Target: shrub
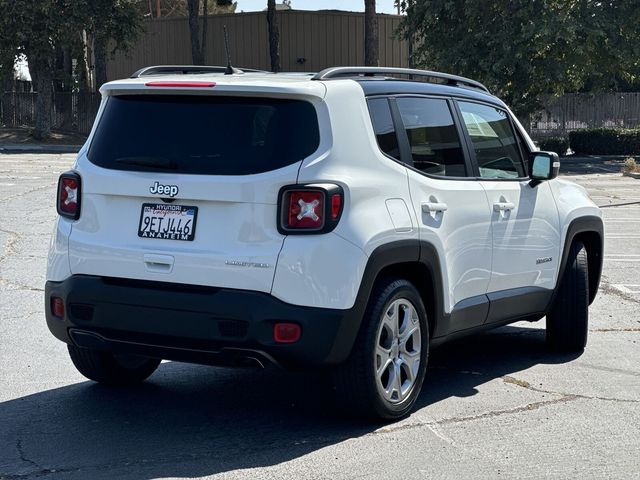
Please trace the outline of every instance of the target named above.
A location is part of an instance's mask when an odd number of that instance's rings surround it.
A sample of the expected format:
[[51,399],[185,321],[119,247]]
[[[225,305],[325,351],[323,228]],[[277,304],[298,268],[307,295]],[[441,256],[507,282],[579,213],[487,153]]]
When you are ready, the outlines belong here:
[[625,159],[623,168],[622,169],[623,174],[635,173],[638,174],[640,173],[640,164],[638,164],[634,158],[630,157]]
[[620,155],[629,154],[636,155],[640,154],[640,128],[631,129],[613,128],[601,128],[597,129],[589,129],[574,131],[569,133],[569,140],[571,149],[576,153],[583,154],[606,155]]
[[569,147],[569,138],[562,136],[555,136],[549,137],[542,138],[537,142],[541,151],[548,151],[555,152],[561,156],[565,155]]

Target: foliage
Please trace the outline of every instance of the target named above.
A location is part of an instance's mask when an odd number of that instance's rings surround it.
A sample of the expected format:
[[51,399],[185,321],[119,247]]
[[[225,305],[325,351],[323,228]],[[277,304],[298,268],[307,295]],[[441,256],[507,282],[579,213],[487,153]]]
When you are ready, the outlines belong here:
[[53,81],[57,60],[62,52],[70,53],[74,58],[84,61],[85,32],[95,41],[96,47],[96,76],[104,77],[106,70],[106,44],[112,40],[112,51],[127,48],[141,32],[142,17],[136,5],[137,0],[0,0],[0,50],[3,56],[25,54],[29,63],[30,71],[35,82],[38,95],[36,110],[36,129],[34,133],[35,137],[45,137],[49,135]]
[[136,0],[0,0],[0,51],[10,51],[15,54],[24,53],[29,57],[38,57],[51,55],[55,47],[71,49],[78,57],[82,56],[83,42],[82,32],[85,31],[91,36],[113,41],[112,52],[119,49],[127,50],[142,31],[142,20]]
[[569,133],[569,140],[571,149],[576,153],[581,154],[606,155],[623,155],[627,154],[640,155],[640,128],[631,129],[613,128],[598,128],[596,129],[588,129],[573,131]]
[[407,10],[407,16],[400,27],[403,35],[417,41],[414,62],[421,67],[455,73],[477,79],[486,84],[491,91],[509,103],[518,115],[525,115],[537,110],[543,95],[577,91],[588,86],[593,89],[609,87],[611,80],[620,77],[631,81],[640,56],[640,10],[637,6],[637,0],[503,0],[486,1],[470,0],[401,0],[401,6]]
[[587,1],[583,0],[576,3],[578,12],[577,19],[582,22],[584,31],[583,36],[589,47],[589,53],[585,58],[584,71],[585,81],[581,90],[585,91],[602,90],[625,91],[640,91],[640,6],[637,0],[627,0]]
[[551,137],[544,137],[537,141],[538,144],[541,151],[549,151],[558,153],[561,156],[565,155],[569,147],[569,141],[568,137],[564,136],[553,136]]
[[142,18],[135,0],[69,0],[70,13],[73,17],[72,22],[79,30],[84,29],[91,37],[105,39],[111,41],[111,53],[120,50],[129,50],[143,31]]
[[[160,5],[160,12],[162,17],[183,17],[188,16],[188,8],[187,1],[183,0],[161,0]],[[208,14],[215,14],[234,13],[237,7],[237,3],[232,0],[207,0],[207,8]],[[155,18],[158,14],[156,10],[157,6],[156,0],[152,0],[151,5],[148,0],[137,0],[138,6],[145,16]],[[202,14],[205,2],[203,0],[200,10],[200,14]]]
[[61,6],[62,2],[52,1],[6,0],[0,0],[0,51],[11,52],[15,55],[26,51],[33,52],[42,52],[52,50],[53,44],[64,36],[64,23],[60,16],[54,14],[57,6]]

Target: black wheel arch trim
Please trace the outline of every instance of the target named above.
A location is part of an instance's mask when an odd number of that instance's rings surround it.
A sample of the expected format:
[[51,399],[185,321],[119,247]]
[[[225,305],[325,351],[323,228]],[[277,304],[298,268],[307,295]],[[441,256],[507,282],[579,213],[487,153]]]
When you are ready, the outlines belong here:
[[338,334],[355,341],[360,327],[375,283],[383,269],[409,263],[421,263],[429,272],[432,282],[434,306],[424,305],[428,313],[431,307],[430,328],[435,328],[439,320],[444,315],[442,276],[439,258],[435,247],[430,243],[416,239],[407,239],[391,242],[377,247],[369,256],[354,305],[351,310],[352,322],[345,322],[343,330]]
[[594,215],[589,215],[576,218],[569,224],[563,246],[554,293],[547,308],[548,311],[552,306],[559,289],[561,280],[567,264],[572,244],[577,237],[581,236],[588,241],[590,236],[596,235],[597,240],[596,245],[590,244],[586,245],[588,254],[589,280],[589,305],[594,301],[599,287],[602,272],[604,244],[604,227],[602,218]]

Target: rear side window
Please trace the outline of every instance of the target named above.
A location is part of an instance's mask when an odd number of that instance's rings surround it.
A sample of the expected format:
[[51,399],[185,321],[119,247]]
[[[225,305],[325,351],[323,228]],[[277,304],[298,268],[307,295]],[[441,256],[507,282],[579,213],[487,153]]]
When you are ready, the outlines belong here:
[[453,177],[462,177],[466,176],[464,157],[459,136],[447,101],[438,99],[401,97],[397,99],[397,103],[409,141],[414,167],[430,175]]
[[316,151],[319,145],[319,128],[315,108],[308,102],[299,100],[198,96],[125,95],[109,98],[88,152],[89,161],[99,166],[116,170],[159,171],[193,174],[228,175],[246,175],[274,170],[301,161]]
[[517,178],[526,176],[523,162],[519,147],[506,111],[491,106],[468,102],[459,102],[458,104],[468,133],[472,141],[481,178]]
[[368,101],[369,110],[378,145],[382,152],[400,161],[400,153],[397,138],[387,98],[377,98]]

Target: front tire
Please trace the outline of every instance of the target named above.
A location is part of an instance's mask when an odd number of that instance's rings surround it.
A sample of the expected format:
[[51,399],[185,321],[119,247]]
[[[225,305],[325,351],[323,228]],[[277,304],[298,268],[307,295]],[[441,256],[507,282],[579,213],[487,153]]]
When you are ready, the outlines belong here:
[[155,359],[131,355],[115,355],[109,352],[76,347],[68,344],[69,355],[77,370],[88,379],[111,386],[128,386],[138,384],[150,376],[157,368],[160,363],[160,359]]
[[572,243],[566,267],[561,279],[559,289],[552,308],[546,318],[546,338],[548,346],[556,352],[569,353],[579,353],[583,351],[586,345],[588,332],[588,314],[589,298],[587,250],[581,242],[577,241]]
[[403,279],[384,279],[378,283],[372,292],[356,342],[348,361],[334,370],[334,384],[339,408],[357,416],[393,420],[406,416],[412,409],[420,392],[425,376],[429,350],[429,329],[426,311],[419,293],[413,284]]

